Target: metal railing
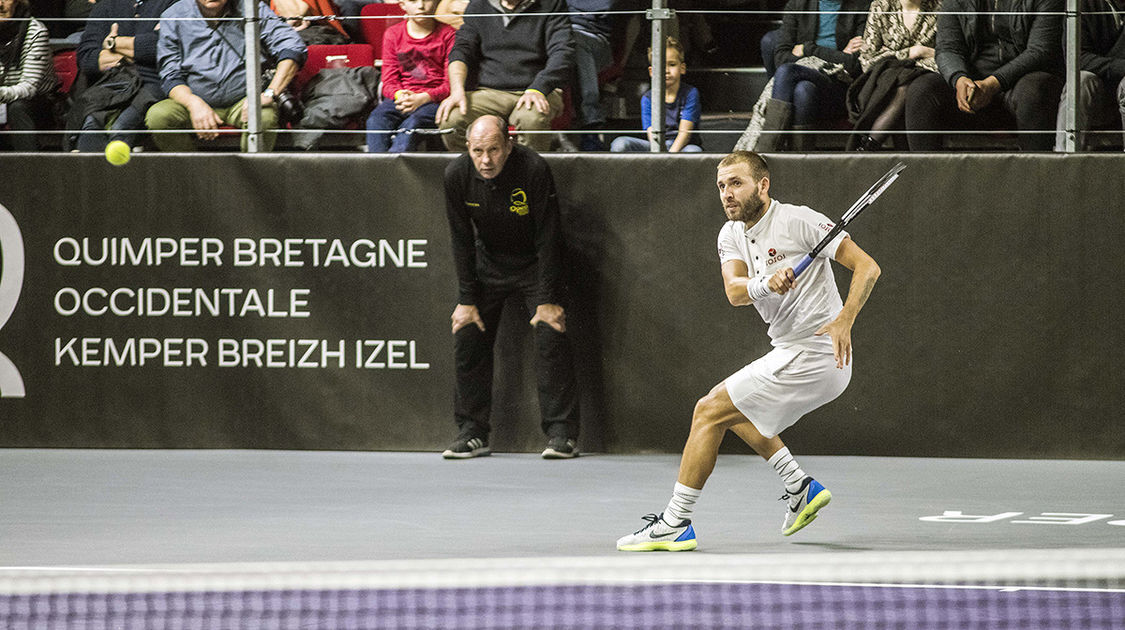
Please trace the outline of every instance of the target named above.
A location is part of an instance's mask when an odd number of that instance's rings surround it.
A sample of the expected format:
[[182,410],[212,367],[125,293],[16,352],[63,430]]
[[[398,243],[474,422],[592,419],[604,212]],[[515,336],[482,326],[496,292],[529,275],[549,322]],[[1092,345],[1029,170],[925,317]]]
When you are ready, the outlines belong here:
[[[219,134],[247,134],[247,152],[256,153],[262,151],[262,135],[268,131],[263,128],[260,99],[253,97],[262,91],[261,17],[259,11],[259,0],[242,0],[243,16],[218,19],[239,21],[243,24],[246,52],[246,103],[247,121],[245,129],[220,129]],[[1067,0],[1065,12],[1036,14],[1062,16],[1065,21],[1065,125],[1063,129],[1039,130],[1025,130],[999,129],[994,131],[1009,134],[1063,134],[1065,152],[1077,152],[1079,133],[1098,133],[1079,128],[1078,98],[1079,62],[1081,35],[1081,13],[1078,0]],[[674,10],[667,7],[667,0],[652,0],[652,7],[643,11],[606,11],[605,15],[642,17],[651,24],[652,68],[662,68],[665,63],[667,33],[666,24],[680,15],[758,15],[775,19],[779,14],[775,10]],[[650,137],[650,151],[655,152],[667,151],[666,131],[662,122],[665,116],[665,85],[662,72],[654,71],[651,78],[651,92],[653,131]],[[322,133],[345,134],[396,133],[391,131],[320,129],[270,129],[269,133]],[[47,134],[106,134],[104,130],[30,131],[5,130],[0,133],[13,135],[24,133]],[[375,19],[402,19],[402,16],[379,15],[329,18],[309,16],[310,19],[362,20]],[[790,131],[785,132],[795,136],[804,133],[827,134],[851,134],[848,130]],[[584,134],[590,130],[523,131],[519,133],[570,134]],[[92,21],[98,18],[44,18],[42,22]],[[120,131],[138,133],[190,133],[190,130],[171,130],[160,132],[144,129]],[[638,129],[600,130],[600,134],[636,134]],[[732,130],[706,130],[697,128],[692,131],[699,134],[731,134]],[[938,130],[894,130],[894,134],[934,133]],[[979,134],[993,131],[942,131],[949,134]],[[101,18],[101,21],[121,21],[152,18]],[[536,15],[575,15],[574,11]],[[416,130],[422,134],[442,133],[437,130]],[[817,10],[794,13],[817,14]],[[995,12],[999,14],[1019,14],[1015,12]]]

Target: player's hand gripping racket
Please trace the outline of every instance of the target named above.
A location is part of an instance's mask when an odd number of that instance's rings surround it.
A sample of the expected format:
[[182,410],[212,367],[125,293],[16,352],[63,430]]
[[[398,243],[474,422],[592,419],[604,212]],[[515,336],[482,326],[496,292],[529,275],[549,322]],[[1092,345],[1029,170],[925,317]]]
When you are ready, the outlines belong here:
[[807,254],[802,258],[794,269],[794,278],[799,277],[821,250],[829,244],[843,229],[867,207],[873,203],[898,177],[902,170],[906,168],[906,163],[899,162],[861,196],[843,216],[840,220],[822,240]]

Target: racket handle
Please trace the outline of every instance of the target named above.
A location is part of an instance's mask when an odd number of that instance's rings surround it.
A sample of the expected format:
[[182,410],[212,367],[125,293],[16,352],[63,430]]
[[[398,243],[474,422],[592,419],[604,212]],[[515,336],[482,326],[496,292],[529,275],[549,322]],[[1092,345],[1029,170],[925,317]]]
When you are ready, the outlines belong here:
[[813,259],[810,255],[806,254],[799,262],[794,269],[794,276],[799,277],[811,263],[812,263]]

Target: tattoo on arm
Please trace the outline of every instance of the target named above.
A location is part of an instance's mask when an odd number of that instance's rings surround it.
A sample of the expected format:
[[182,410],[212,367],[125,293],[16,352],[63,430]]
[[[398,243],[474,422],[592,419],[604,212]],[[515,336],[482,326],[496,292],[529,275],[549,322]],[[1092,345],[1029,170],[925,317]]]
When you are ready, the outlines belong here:
[[858,273],[853,276],[848,295],[844,308],[847,309],[851,308],[853,312],[853,318],[861,310],[872,292],[878,276],[878,274],[866,273]]

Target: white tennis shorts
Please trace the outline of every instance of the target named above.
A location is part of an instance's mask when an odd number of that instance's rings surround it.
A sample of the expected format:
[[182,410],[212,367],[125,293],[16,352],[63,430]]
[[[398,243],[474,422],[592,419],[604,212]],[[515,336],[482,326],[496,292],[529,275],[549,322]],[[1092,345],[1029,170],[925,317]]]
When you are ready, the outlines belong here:
[[734,404],[755,426],[764,437],[770,438],[776,436],[806,414],[838,397],[847,388],[853,370],[850,364],[841,369],[837,368],[833,354],[790,348],[775,348],[770,352],[725,379],[727,390]]

